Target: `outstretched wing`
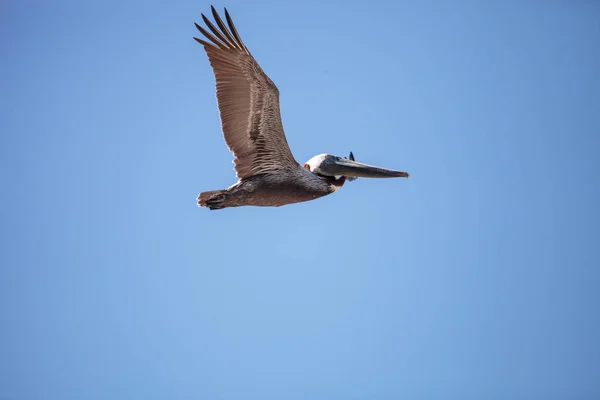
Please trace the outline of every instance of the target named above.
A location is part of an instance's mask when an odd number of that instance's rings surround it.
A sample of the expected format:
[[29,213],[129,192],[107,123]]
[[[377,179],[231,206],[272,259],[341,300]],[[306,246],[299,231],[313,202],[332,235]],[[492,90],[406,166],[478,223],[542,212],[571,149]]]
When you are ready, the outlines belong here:
[[215,9],[211,6],[212,13],[218,28],[214,26],[207,17],[202,14],[202,18],[212,34],[197,24],[194,25],[209,41],[193,38],[203,45],[215,74],[217,99],[224,137],[227,145],[233,153],[236,175],[241,178],[280,169],[298,168],[298,164],[294,159],[285,137],[280,114],[278,89],[263,71],[243,43],[226,8],[225,15],[229,29],[221,19]]

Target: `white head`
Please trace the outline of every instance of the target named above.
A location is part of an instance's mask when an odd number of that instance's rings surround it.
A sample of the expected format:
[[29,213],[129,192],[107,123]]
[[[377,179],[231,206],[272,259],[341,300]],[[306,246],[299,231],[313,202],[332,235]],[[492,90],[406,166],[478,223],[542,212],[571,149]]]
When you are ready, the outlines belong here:
[[355,161],[351,152],[349,158],[341,157],[328,154],[320,154],[311,158],[304,164],[304,168],[316,175],[326,180],[335,182],[340,186],[344,183],[345,179],[353,180],[358,177],[373,178],[408,177],[409,173],[392,170],[364,164]]
[[304,168],[313,173],[314,174],[327,176],[335,178],[336,180],[341,178],[342,175],[334,175],[332,176],[327,173],[326,170],[324,171],[321,170],[321,166],[327,164],[328,160],[336,156],[324,153],[315,156],[310,159],[304,164]]

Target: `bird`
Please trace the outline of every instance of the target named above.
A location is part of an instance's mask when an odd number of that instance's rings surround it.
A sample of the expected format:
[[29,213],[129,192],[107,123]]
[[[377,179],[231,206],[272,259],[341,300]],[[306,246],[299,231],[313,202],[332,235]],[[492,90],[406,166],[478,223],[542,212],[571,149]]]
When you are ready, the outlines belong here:
[[295,159],[287,142],[280,114],[279,91],[275,84],[263,71],[242,40],[228,11],[224,9],[227,26],[213,6],[210,6],[215,25],[204,14],[200,14],[208,30],[198,24],[193,23],[204,38],[192,37],[203,46],[214,73],[216,84],[216,94],[222,131],[226,144],[234,157],[233,163],[238,181],[227,189],[202,192],[197,196],[197,206],[216,210],[230,207],[251,206],[275,207],[313,200],[334,193],[347,182],[359,178],[380,178],[409,177],[408,173],[355,162],[353,152],[347,158],[324,153],[314,156],[301,166]]

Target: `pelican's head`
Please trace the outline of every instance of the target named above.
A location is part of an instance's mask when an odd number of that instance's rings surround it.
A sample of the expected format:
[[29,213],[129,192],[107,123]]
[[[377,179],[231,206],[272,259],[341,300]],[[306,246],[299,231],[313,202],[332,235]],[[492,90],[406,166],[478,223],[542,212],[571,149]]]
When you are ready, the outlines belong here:
[[363,164],[355,161],[352,151],[348,158],[336,156],[328,154],[321,154],[313,157],[304,164],[304,168],[316,175],[326,180],[335,186],[340,187],[344,184],[345,180],[352,181],[359,177],[368,178],[380,178],[409,177],[409,173]]

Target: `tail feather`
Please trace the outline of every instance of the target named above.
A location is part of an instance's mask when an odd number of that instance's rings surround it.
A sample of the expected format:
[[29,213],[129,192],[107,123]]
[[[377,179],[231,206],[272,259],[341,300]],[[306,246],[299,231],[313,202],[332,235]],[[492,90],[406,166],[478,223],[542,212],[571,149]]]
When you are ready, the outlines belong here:
[[226,197],[228,190],[216,190],[212,191],[204,192],[200,193],[197,198],[197,203],[199,207],[207,207],[212,210],[215,210],[225,208],[224,201]]

